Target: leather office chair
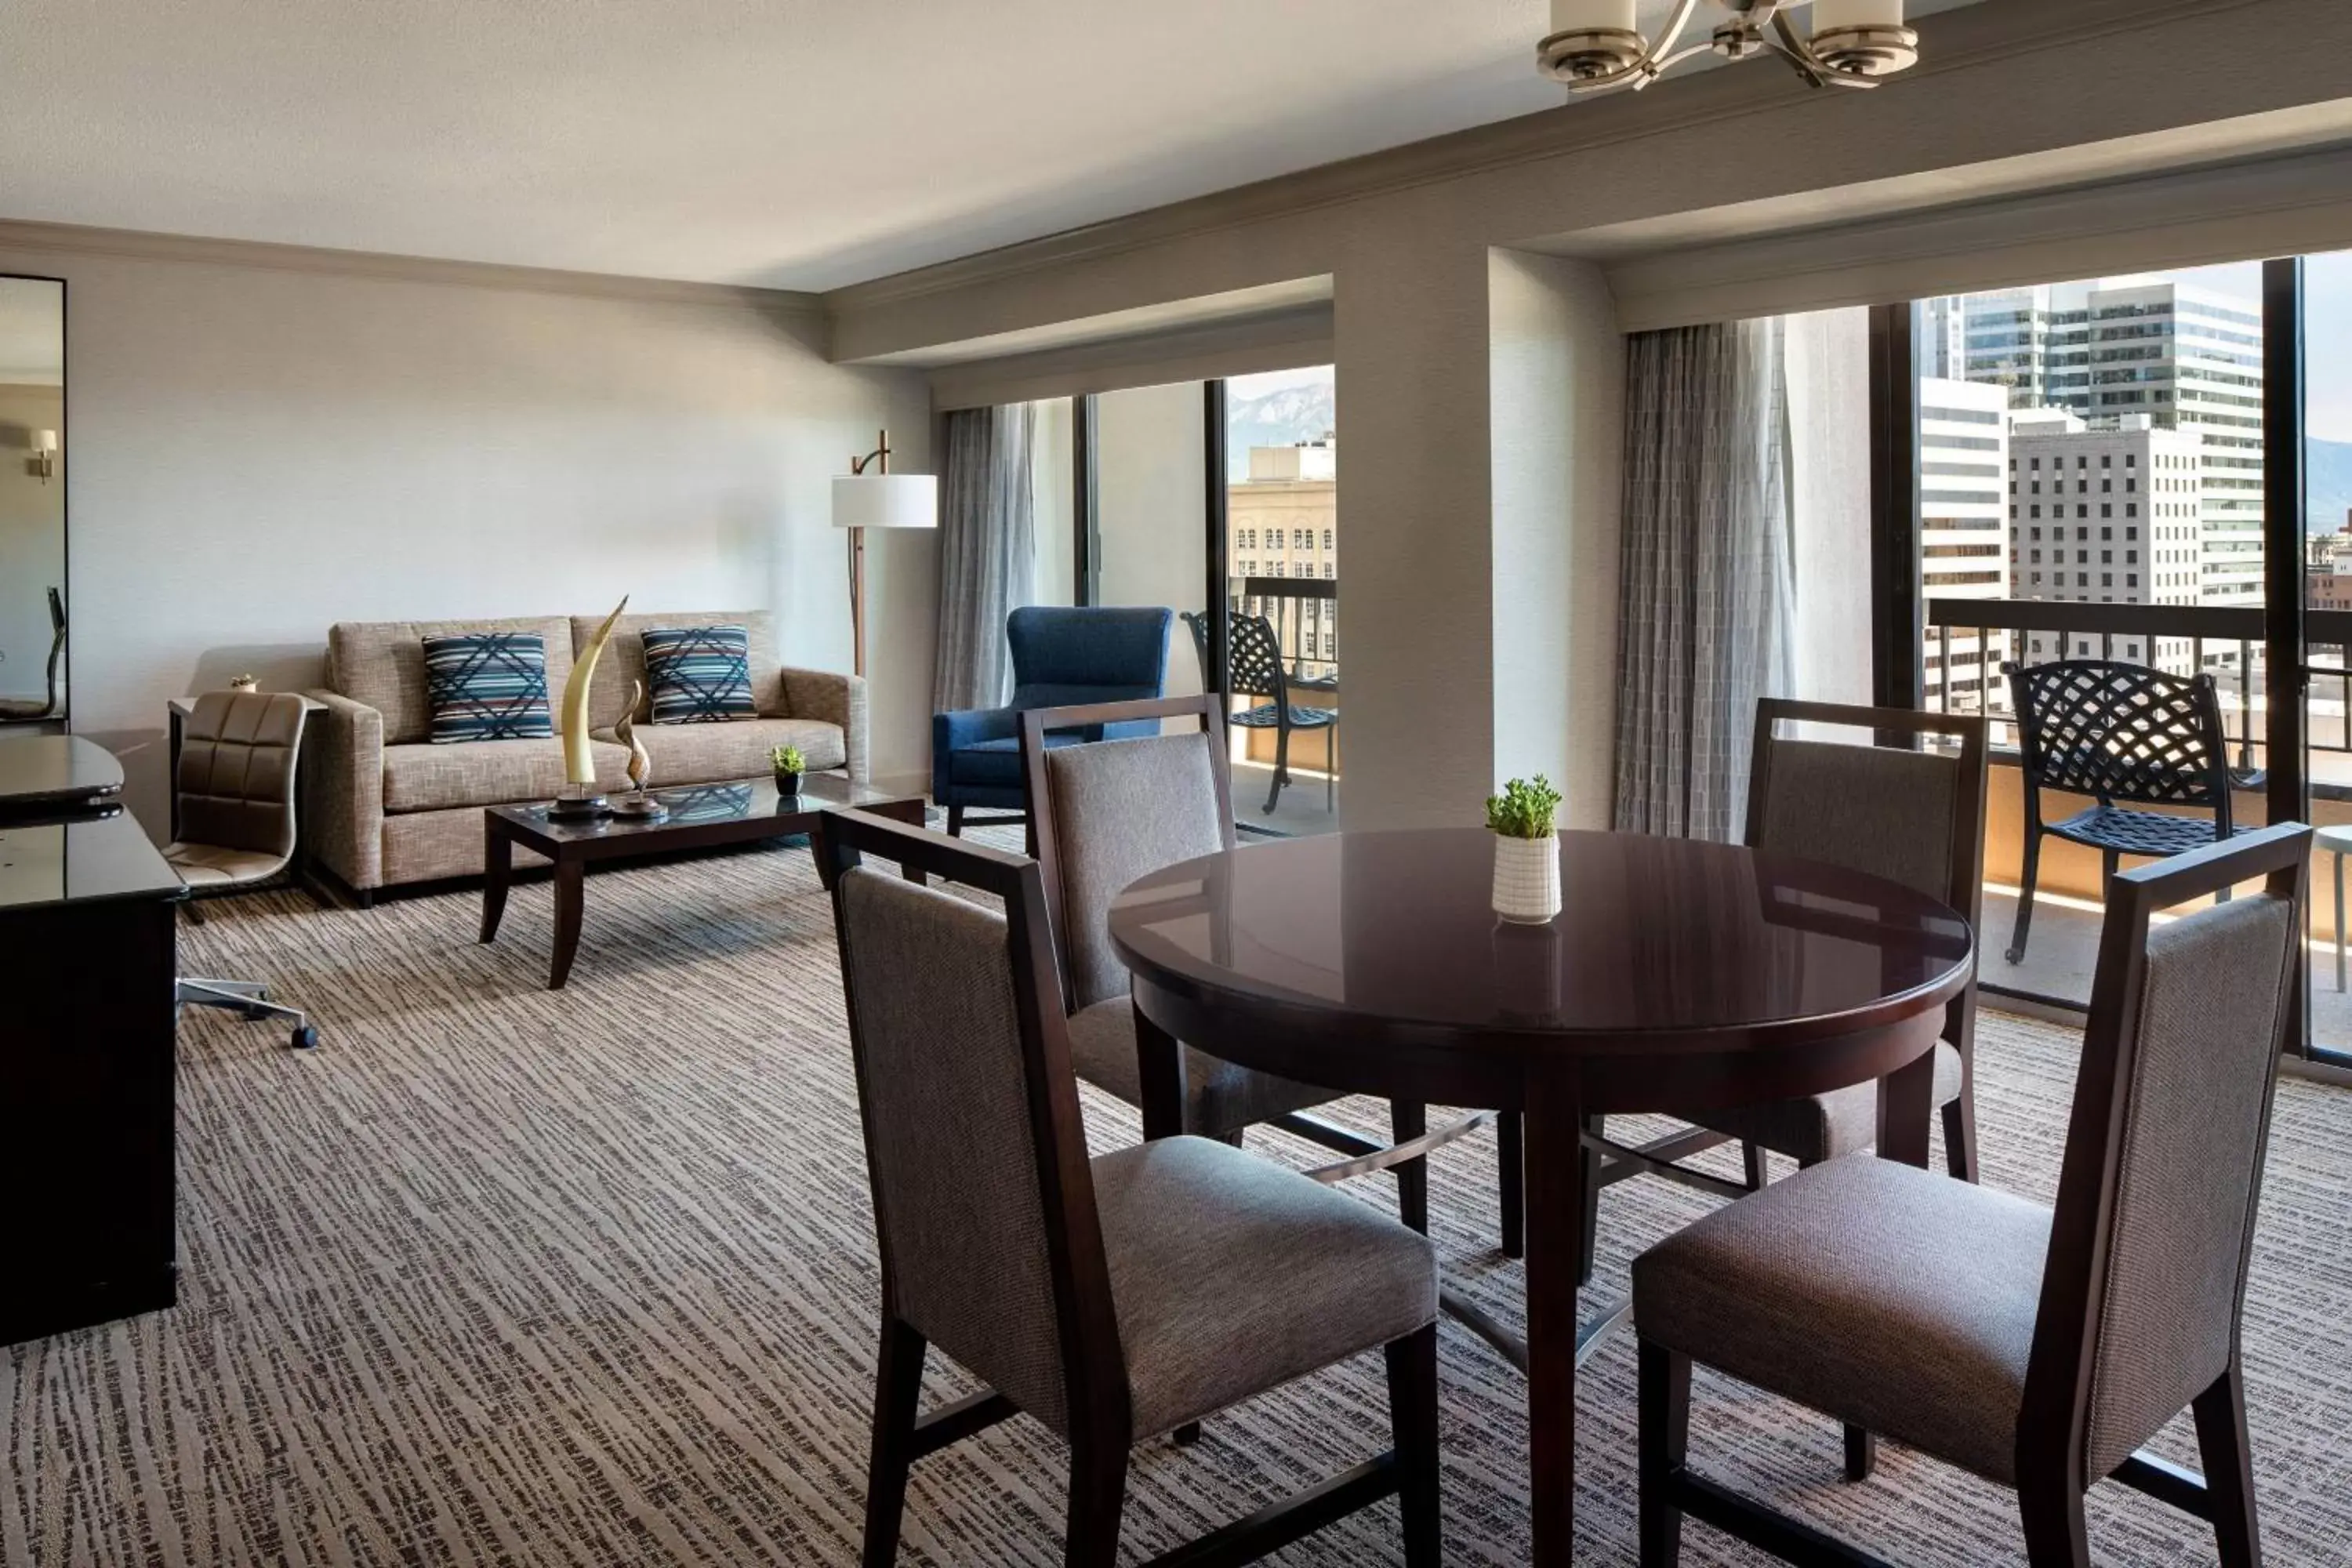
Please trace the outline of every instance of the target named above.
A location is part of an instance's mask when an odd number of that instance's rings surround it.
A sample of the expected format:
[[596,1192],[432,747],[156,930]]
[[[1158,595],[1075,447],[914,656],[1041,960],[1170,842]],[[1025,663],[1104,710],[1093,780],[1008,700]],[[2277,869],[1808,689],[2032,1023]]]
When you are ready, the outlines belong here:
[[[175,785],[182,837],[165,847],[164,857],[198,899],[256,888],[281,877],[292,862],[298,842],[294,791],[305,704],[297,694],[219,691],[201,695],[184,726]],[[239,1009],[250,1019],[278,1018],[292,1021],[291,1044],[297,1048],[315,1047],[319,1037],[303,1011],[269,1001],[266,984],[247,981],[183,978],[175,988],[179,1004]],[[189,903],[192,917],[201,921],[200,905]]]

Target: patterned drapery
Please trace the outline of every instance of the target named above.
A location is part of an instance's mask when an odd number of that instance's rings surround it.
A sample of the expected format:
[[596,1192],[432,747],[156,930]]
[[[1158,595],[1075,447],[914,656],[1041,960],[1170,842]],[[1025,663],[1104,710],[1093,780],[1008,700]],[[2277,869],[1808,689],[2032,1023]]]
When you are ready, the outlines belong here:
[[1009,696],[1011,669],[1004,626],[1009,612],[1034,599],[1034,501],[1031,461],[1035,419],[1034,405],[1024,404],[954,411],[946,416],[940,507],[940,562],[933,707],[939,711],[994,708]]
[[1791,689],[1793,648],[1789,437],[1781,323],[1762,320],[1634,334],[1629,341],[1614,823],[1619,829],[1730,841],[1741,834],[1756,701]]

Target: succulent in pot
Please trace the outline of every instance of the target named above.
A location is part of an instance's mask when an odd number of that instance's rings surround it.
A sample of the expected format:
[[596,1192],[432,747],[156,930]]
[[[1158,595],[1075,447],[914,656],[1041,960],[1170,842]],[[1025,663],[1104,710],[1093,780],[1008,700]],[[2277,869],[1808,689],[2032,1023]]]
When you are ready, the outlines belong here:
[[1496,853],[1492,898],[1494,911],[1507,921],[1527,923],[1547,922],[1559,913],[1562,902],[1556,815],[1563,796],[1545,775],[1538,774],[1532,780],[1514,779],[1486,803],[1487,826],[1495,836]]
[[799,795],[806,766],[804,757],[798,748],[787,744],[772,748],[771,757],[776,784],[780,792],[788,795]]

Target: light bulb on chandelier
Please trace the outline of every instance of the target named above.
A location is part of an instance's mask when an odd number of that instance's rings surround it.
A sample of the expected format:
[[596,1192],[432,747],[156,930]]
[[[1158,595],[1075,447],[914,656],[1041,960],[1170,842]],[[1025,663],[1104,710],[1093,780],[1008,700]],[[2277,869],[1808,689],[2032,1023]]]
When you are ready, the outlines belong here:
[[1780,54],[1811,85],[1867,87],[1917,62],[1917,34],[1904,23],[1904,0],[1812,0],[1810,35],[1801,35],[1791,19],[1795,0],[1713,0],[1727,16],[1706,40],[1677,48],[1677,42],[1695,15],[1700,0],[1681,0],[1655,43],[1641,31],[1636,0],[1551,0],[1552,31],[1538,47],[1538,64],[1543,73],[1582,93],[1646,86],[1675,64],[1707,51],[1735,60],[1768,51]]

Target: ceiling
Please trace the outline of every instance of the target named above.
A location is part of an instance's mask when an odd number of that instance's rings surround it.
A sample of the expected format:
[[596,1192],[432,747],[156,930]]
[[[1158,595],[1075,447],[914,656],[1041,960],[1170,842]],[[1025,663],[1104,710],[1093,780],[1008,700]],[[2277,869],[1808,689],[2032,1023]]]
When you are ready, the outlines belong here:
[[[812,289],[832,288],[1557,104],[1566,96],[1532,68],[1546,0],[13,0],[0,14],[0,216],[668,279]],[[1916,16],[1972,0],[1912,0]],[[1673,0],[1643,0],[1646,16],[1671,11]]]

